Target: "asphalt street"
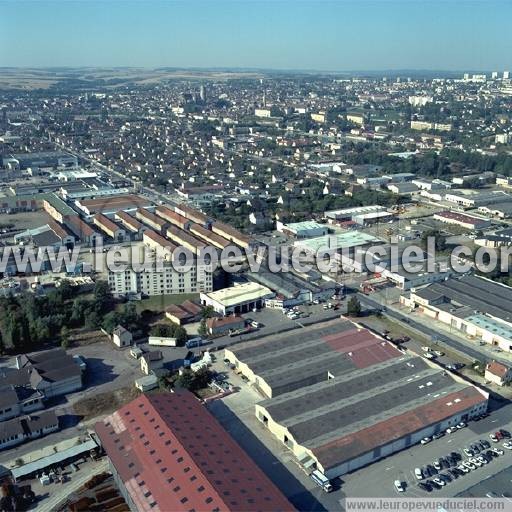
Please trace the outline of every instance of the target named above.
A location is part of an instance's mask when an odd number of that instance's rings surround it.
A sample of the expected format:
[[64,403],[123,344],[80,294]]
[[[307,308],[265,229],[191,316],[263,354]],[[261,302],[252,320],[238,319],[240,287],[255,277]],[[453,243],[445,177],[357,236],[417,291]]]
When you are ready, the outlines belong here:
[[441,332],[437,329],[428,326],[414,319],[409,315],[403,313],[388,305],[384,306],[376,300],[366,295],[357,294],[361,304],[372,309],[376,309],[383,310],[383,314],[394,319],[406,324],[410,328],[415,329],[433,340],[443,343],[459,351],[465,353],[473,359],[484,362],[488,362],[494,359],[509,364],[510,362],[496,354],[491,356],[487,350],[476,345],[473,347]]

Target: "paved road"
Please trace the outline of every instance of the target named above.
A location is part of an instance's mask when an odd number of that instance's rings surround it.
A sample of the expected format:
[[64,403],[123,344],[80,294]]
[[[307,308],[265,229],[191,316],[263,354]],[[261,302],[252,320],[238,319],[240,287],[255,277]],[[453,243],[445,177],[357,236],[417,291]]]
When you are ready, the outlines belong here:
[[105,471],[108,469],[108,460],[106,456],[99,461],[85,468],[85,466],[77,473],[73,473],[70,481],[63,484],[51,484],[46,488],[49,494],[48,498],[38,503],[34,510],[41,512],[51,512],[56,510],[58,506],[66,500],[72,493],[76,491],[95,475]]
[[[434,328],[429,327],[423,323],[411,318],[411,316],[398,311],[387,304],[382,314],[406,324],[407,326],[420,332],[426,336],[439,342],[444,343],[449,346],[470,356],[472,359],[484,362],[488,362],[493,359],[501,361],[505,364],[509,364],[509,361],[496,354],[491,356],[488,351],[475,345],[474,347],[469,346],[453,337],[447,335]],[[372,308],[378,309],[382,309],[383,305],[374,299],[359,293],[359,298],[362,305]]]

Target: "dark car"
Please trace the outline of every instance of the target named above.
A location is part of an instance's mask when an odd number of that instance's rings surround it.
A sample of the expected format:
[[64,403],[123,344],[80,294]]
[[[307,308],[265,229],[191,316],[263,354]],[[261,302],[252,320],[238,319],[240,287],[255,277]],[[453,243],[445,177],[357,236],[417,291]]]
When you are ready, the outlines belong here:
[[485,452],[485,455],[490,458],[493,458],[498,457],[498,454],[490,450],[489,450]]
[[499,432],[503,437],[509,439],[511,436],[510,432],[507,431],[503,429],[500,429]]
[[454,459],[458,461],[462,460],[462,456],[457,452],[453,451],[450,454],[450,456]]
[[488,462],[492,461],[492,457],[487,455],[486,453],[481,453],[480,456]]
[[447,483],[451,482],[452,480],[452,479],[448,474],[444,473],[440,473],[439,476],[439,477]]
[[478,445],[474,443],[470,446],[473,451],[478,454],[479,452],[480,454],[480,449],[479,445]]
[[438,470],[432,465],[430,464],[425,467],[428,469],[430,476],[436,475],[438,472]]
[[420,482],[417,484],[419,488],[427,492],[431,492],[433,488],[431,484],[432,483],[426,482]]
[[485,448],[489,449],[491,445],[490,444],[487,440],[479,440],[480,445],[481,445]]
[[457,469],[456,471],[456,468],[449,470],[450,475],[455,479],[457,479],[459,477],[459,473]]
[[446,469],[450,467],[450,464],[446,458],[441,457],[439,460],[440,463],[442,468],[446,468]]
[[427,483],[431,485],[434,489],[441,489],[442,486],[441,486],[435,482],[430,480],[425,483]]

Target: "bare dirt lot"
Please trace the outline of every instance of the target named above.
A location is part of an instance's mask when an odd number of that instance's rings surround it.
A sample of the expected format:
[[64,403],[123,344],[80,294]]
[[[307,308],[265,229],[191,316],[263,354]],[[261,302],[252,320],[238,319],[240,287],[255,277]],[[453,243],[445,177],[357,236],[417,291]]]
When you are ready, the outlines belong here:
[[42,210],[32,212],[24,212],[9,214],[0,214],[0,225],[14,225],[17,230],[21,230],[32,229],[43,225],[50,220],[49,214]]
[[137,397],[140,393],[134,386],[130,386],[111,391],[97,394],[81,399],[74,404],[74,409],[77,415],[83,416],[83,420],[87,421],[89,419],[102,415],[106,415],[121,407],[132,400]]

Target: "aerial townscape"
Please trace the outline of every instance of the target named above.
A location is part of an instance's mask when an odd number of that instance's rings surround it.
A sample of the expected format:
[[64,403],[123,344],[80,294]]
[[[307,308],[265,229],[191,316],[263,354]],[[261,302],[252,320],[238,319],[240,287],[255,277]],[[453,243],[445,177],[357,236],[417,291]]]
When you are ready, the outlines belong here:
[[[430,2],[439,15],[453,20],[453,34],[442,34],[446,55],[431,40],[414,40],[417,28],[397,29],[396,37],[411,37],[397,59],[390,32],[375,27],[402,9],[416,11],[423,2],[388,1],[388,12],[370,2],[298,2],[296,24],[282,19],[295,2],[155,2],[0,2],[0,19],[12,20],[0,39],[0,97],[0,511],[78,512],[251,512],[400,510],[391,506],[436,504],[437,510],[512,510],[512,200],[512,123],[511,30],[499,28],[512,17],[511,4],[496,0],[492,21],[463,49],[455,9],[464,9],[476,25],[487,1]],[[326,35],[341,14],[358,25],[363,14],[378,33],[347,48],[348,35]],[[93,12],[109,19],[120,41],[105,39],[103,17],[86,41],[84,34]],[[502,37],[503,55],[493,55],[484,39],[495,22],[495,46]],[[291,34],[304,23],[314,25],[310,43]],[[71,31],[47,36],[44,28],[59,23]],[[240,30],[227,36],[219,28],[240,19]],[[178,33],[154,36],[166,19]],[[332,15],[322,36],[318,13]],[[329,49],[334,38],[347,58]],[[257,57],[253,53],[255,32],[261,48]],[[277,44],[276,21],[285,23]],[[365,59],[374,50],[382,61]]]

